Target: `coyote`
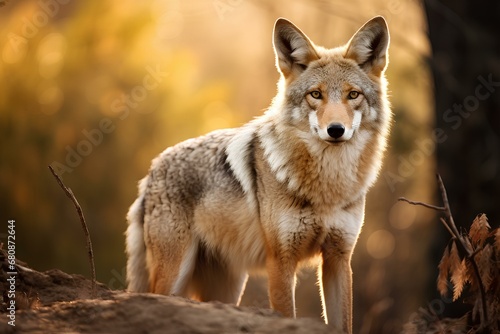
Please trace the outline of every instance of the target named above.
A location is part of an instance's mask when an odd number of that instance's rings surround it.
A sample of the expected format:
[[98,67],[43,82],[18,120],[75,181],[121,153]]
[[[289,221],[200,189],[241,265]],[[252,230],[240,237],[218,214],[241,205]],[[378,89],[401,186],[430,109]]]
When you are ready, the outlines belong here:
[[281,18],[275,22],[273,43],[280,77],[277,94],[266,113],[239,128],[218,130],[201,137],[187,140],[167,149],[153,160],[149,173],[139,184],[139,196],[128,211],[126,239],[128,291],[182,296],[202,301],[217,301],[239,304],[249,273],[264,269],[268,274],[270,306],[288,317],[295,317],[295,295],[296,273],[301,264],[313,263],[317,265],[324,321],[335,329],[352,333],[352,287],[351,256],[363,223],[366,193],[376,179],[381,166],[391,119],[384,74],[388,60],[389,34],[385,18],[375,17],[360,28],[345,46],[329,49],[315,45],[306,35],[288,20]]

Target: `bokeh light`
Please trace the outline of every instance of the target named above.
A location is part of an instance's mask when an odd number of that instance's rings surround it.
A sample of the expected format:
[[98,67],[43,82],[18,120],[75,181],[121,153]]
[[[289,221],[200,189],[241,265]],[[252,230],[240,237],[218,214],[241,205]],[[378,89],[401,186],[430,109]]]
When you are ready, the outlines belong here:
[[371,233],[367,240],[366,247],[369,255],[376,259],[383,259],[389,257],[393,253],[395,249],[396,243],[394,235],[390,232],[386,230],[381,229]]

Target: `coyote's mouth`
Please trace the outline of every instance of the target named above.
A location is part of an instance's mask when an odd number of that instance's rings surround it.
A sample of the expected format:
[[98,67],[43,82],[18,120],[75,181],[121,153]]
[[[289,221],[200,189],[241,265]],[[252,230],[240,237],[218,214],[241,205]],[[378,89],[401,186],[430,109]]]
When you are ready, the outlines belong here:
[[348,141],[346,140],[337,139],[333,140],[324,140],[331,145],[338,146],[343,144]]

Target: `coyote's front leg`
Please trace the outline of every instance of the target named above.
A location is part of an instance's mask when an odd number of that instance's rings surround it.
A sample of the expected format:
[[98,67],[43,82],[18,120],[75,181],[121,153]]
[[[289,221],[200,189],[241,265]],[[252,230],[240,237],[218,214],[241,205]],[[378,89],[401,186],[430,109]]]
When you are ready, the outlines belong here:
[[323,314],[325,321],[336,329],[348,333],[352,333],[352,281],[351,256],[363,223],[364,213],[365,197],[363,196],[356,201],[348,205],[340,212],[335,215],[336,222],[327,234],[321,248],[322,258],[322,262],[318,269],[318,277],[320,284],[322,304],[323,304]]
[[324,246],[322,256],[323,260],[319,267],[318,276],[320,283],[324,319],[326,323],[338,330],[347,333],[352,333],[352,274],[350,262],[351,253],[344,253],[336,248],[339,245],[331,240]]
[[295,288],[296,278],[295,273],[297,265],[296,260],[292,259],[289,254],[272,254],[268,256],[266,264],[267,268],[269,284],[269,296],[271,308],[281,313],[287,317],[295,317]]

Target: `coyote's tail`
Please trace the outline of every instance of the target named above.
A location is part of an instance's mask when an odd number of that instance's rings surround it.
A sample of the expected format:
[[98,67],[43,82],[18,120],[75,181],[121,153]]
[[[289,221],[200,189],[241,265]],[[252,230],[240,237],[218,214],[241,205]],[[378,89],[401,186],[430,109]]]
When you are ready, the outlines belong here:
[[126,233],[127,272],[128,291],[133,292],[148,292],[149,280],[149,274],[146,262],[146,248],[144,240],[144,199],[148,178],[147,176],[139,182],[139,195],[130,208],[127,215],[128,227]]

